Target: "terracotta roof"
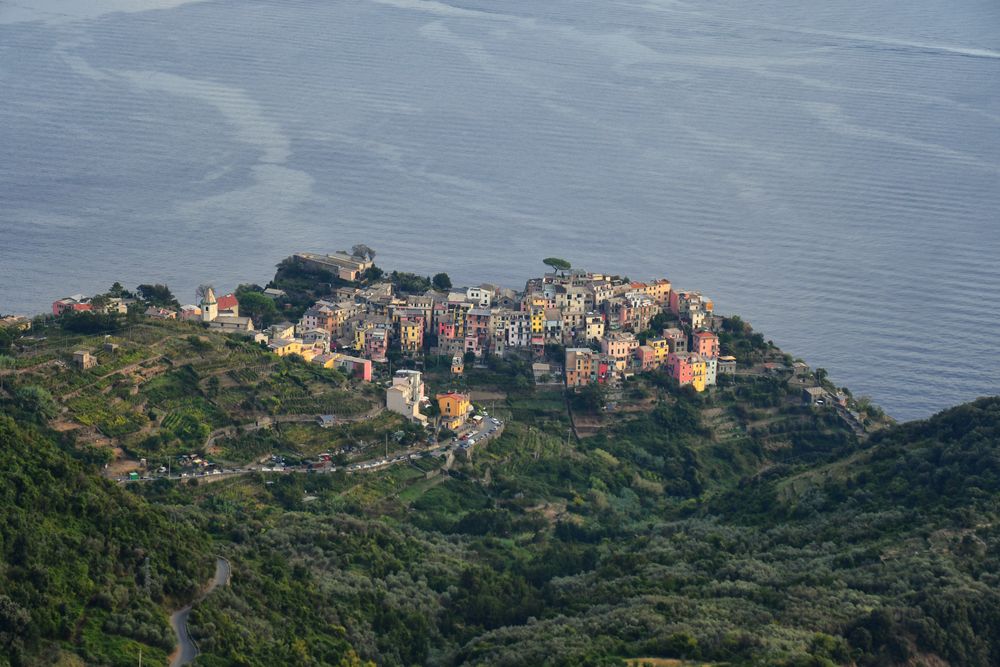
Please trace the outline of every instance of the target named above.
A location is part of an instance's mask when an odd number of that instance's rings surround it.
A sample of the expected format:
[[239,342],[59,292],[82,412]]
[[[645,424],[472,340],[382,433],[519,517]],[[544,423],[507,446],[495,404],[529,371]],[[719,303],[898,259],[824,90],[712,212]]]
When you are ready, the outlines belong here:
[[457,399],[458,400],[469,401],[469,395],[457,392],[446,392],[435,395],[437,399],[448,398],[448,397]]
[[234,307],[238,306],[238,300],[232,293],[217,298],[217,305],[219,310],[228,310]]

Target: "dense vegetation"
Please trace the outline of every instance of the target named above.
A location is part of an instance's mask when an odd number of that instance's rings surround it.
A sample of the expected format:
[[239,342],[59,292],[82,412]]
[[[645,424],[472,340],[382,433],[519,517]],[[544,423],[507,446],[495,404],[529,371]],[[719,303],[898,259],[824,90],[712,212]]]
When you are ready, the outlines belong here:
[[181,508],[158,508],[98,478],[32,424],[33,417],[12,407],[19,420],[0,414],[0,550],[3,556],[0,572],[0,664],[27,665],[60,658],[61,646],[68,647],[92,664],[134,665],[141,645],[148,660],[163,662],[175,642],[166,621],[164,607],[191,598],[210,573],[210,544],[198,518]]
[[[82,343],[93,349],[103,336],[82,319],[80,330],[46,330],[48,341],[0,364],[0,551],[0,664],[134,664],[141,646],[145,664],[164,664],[173,641],[166,613],[195,597],[218,552],[232,561],[233,582],[194,607],[192,630],[202,651],[199,665],[524,665],[624,665],[627,658],[666,658],[732,665],[1000,665],[1000,398],[985,399],[859,439],[831,408],[805,406],[791,370],[727,378],[707,395],[675,388],[661,373],[644,374],[619,389],[583,392],[567,398],[559,389],[532,386],[530,364],[518,360],[493,361],[452,380],[446,359],[427,368],[428,381],[500,396],[490,411],[506,421],[504,436],[449,468],[432,456],[370,474],[257,474],[206,484],[159,482],[120,488],[97,477],[104,450],[55,427],[72,419],[147,455],[200,448],[211,430],[230,428],[264,416],[334,409],[345,415],[363,413],[375,399],[336,373],[267,355],[258,347],[177,324],[119,324],[117,352],[98,351],[100,366],[83,372],[58,364]],[[244,460],[274,451],[303,457],[358,441],[379,442],[394,432],[415,436],[393,415],[327,429],[290,422],[260,433],[235,429],[216,443],[223,455]],[[729,319],[723,344],[748,366],[781,354],[736,319]]]
[[[335,664],[341,640],[379,664],[612,665],[629,656],[655,656],[758,665],[998,664],[1000,595],[996,590],[1000,533],[991,523],[997,508],[996,448],[1000,400],[990,399],[890,431],[820,464],[778,464],[733,486],[726,483],[737,470],[757,469],[765,454],[746,450],[738,461],[724,448],[705,444],[714,440],[699,416],[702,406],[683,394],[647,413],[625,418],[614,432],[575,445],[555,435],[562,425],[545,415],[526,416],[469,466],[435,479],[403,470],[377,478],[279,479],[269,486],[247,480],[198,501],[216,516],[218,530],[233,542],[231,556],[243,579],[196,611],[197,631],[206,637],[206,665],[239,654],[243,665],[293,661]],[[897,492],[925,484],[922,462],[947,462],[941,488],[970,476],[976,479],[966,494]]]

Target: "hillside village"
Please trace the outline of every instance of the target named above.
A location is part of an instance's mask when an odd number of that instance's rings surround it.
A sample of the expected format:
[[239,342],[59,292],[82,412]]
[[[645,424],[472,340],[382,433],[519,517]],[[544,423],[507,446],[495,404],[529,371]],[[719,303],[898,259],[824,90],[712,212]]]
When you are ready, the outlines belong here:
[[[374,366],[387,364],[393,351],[402,357],[419,358],[426,354],[451,357],[453,374],[462,374],[465,365],[490,356],[531,358],[541,363],[553,346],[565,348],[562,367],[555,369],[571,389],[594,384],[615,385],[635,373],[662,368],[681,386],[689,385],[700,392],[716,384],[719,375],[735,373],[736,357],[721,354],[718,333],[723,319],[714,314],[712,301],[697,291],[676,290],[665,277],[642,283],[611,275],[567,268],[529,279],[521,292],[488,283],[461,288],[427,289],[417,293],[400,289],[389,280],[362,280],[374,265],[371,259],[340,253],[327,254],[297,253],[292,259],[305,270],[335,275],[340,285],[332,287],[328,296],[314,301],[296,320],[267,324],[240,315],[240,300],[232,293],[219,296],[209,287],[200,302],[173,309],[150,305],[145,311],[146,317],[201,322],[208,328],[243,335],[261,343],[277,356],[295,355],[326,368],[337,367],[362,380],[372,381]],[[78,294],[52,303],[53,315],[96,309],[92,301]],[[100,305],[104,311],[125,312],[128,301],[117,297]],[[285,292],[271,286],[260,293],[274,300],[281,313]]]
[[[432,278],[378,269],[369,248],[360,253],[298,253],[284,260],[267,286],[243,285],[223,294],[206,284],[199,288],[197,302],[181,305],[165,285],[140,285],[133,294],[116,283],[106,295],[60,297],[39,324],[73,324],[81,314],[90,334],[99,333],[102,318],[128,324],[146,343],[138,347],[118,335],[67,339],[72,347],[56,355],[39,338],[26,335],[32,319],[6,317],[3,328],[18,331],[26,353],[20,379],[47,387],[70,408],[64,420],[82,442],[121,448],[130,461],[144,460],[166,446],[206,465],[211,455],[245,445],[251,433],[291,421],[316,424],[325,430],[382,413],[396,415],[396,425],[384,422],[385,437],[418,439],[400,455],[450,451],[471,456],[473,445],[501,435],[504,426],[484,409],[483,400],[519,401],[534,380],[533,406],[578,405],[568,416],[577,438],[609,425],[601,411],[641,409],[641,385],[653,384],[704,395],[723,382],[737,392],[755,391],[745,381],[771,377],[788,387],[787,405],[827,406],[858,435],[864,434],[863,418],[844,392],[770,344],[739,319],[717,316],[711,299],[696,291],[678,290],[664,277],[642,283],[619,276],[576,269],[557,257],[543,260],[552,270],[528,280],[520,291],[488,283],[456,289],[444,273]],[[741,430],[776,428],[763,412],[755,417],[740,413]],[[303,448],[300,432],[294,450],[315,457],[325,441],[318,433],[304,438],[317,446]],[[66,376],[46,364],[65,364],[85,373],[81,378]],[[341,447],[327,450],[326,460],[364,438],[346,435]],[[212,343],[199,330],[225,334]],[[729,417],[717,417],[719,431],[725,433]],[[223,459],[247,462],[245,454]],[[398,425],[409,423],[410,437]]]
[[[466,365],[480,363],[489,357],[526,359],[534,362],[535,377],[560,377],[567,388],[576,391],[591,385],[614,387],[638,373],[662,369],[678,387],[689,386],[699,393],[718,383],[718,377],[737,373],[737,357],[721,350],[719,332],[725,319],[715,314],[712,300],[698,291],[674,289],[669,279],[659,278],[646,282],[574,268],[566,261],[554,257],[544,260],[553,270],[527,280],[521,292],[489,283],[454,289],[446,273],[432,279],[393,272],[388,278],[374,263],[374,250],[356,245],[357,253],[297,253],[279,265],[293,270],[298,283],[312,281],[311,291],[324,294],[297,307],[278,279],[265,288],[255,287],[250,296],[272,300],[274,316],[254,318],[240,312],[240,295],[232,293],[217,296],[213,287],[205,286],[198,303],[171,308],[156,304],[144,308],[146,318],[200,322],[207,328],[250,338],[281,358],[291,354],[324,368],[335,368],[363,382],[370,382],[380,373],[391,377],[392,362],[418,362],[428,355],[450,357],[452,374],[461,375]],[[74,312],[125,313],[138,299],[108,294],[89,298],[79,294],[54,301],[52,315]],[[422,421],[418,405],[425,397],[408,400],[398,398],[402,382],[392,381],[386,395],[387,403],[409,419]],[[811,387],[804,392],[805,401],[822,404],[829,398],[846,405],[844,394],[828,396],[823,387]],[[76,362],[86,367],[94,362],[85,351],[80,351]],[[809,371],[800,361],[794,370],[798,376]],[[11,324],[30,325],[30,320],[9,318]]]
[[[434,555],[426,575],[453,566],[446,582],[462,611],[490,600],[493,629],[512,627],[505,610],[559,580],[626,564],[605,594],[616,605],[636,577],[625,551],[599,555],[610,548],[647,553],[649,516],[687,521],[704,507],[781,508],[780,530],[791,513],[812,513],[833,483],[851,484],[880,439],[868,433],[883,426],[843,389],[771,343],[736,316],[721,317],[708,297],[675,289],[666,278],[645,282],[573,269],[554,257],[544,260],[553,270],[528,281],[520,292],[488,284],[455,288],[444,273],[431,277],[379,271],[370,258],[343,254],[286,258],[268,285],[239,285],[229,291],[201,285],[194,303],[181,305],[164,285],[115,286],[106,294],[60,298],[45,317],[0,319],[0,408],[52,439],[50,446],[87,465],[125,496],[179,504],[169,523],[191,516],[213,531],[204,548],[223,551],[245,579],[268,586],[263,595],[207,601],[191,632],[207,655],[228,653],[230,645],[212,644],[225,619],[250,617],[245,598],[272,609],[274,577],[265,558],[280,540],[293,563],[320,562],[308,534],[341,551],[331,581],[375,554],[355,539],[399,522],[405,540],[391,543],[396,554]],[[390,651],[400,640],[344,612],[366,607],[337,592],[355,644]],[[482,588],[475,582],[498,572],[482,546],[531,555],[528,568]],[[734,533],[711,517],[704,524],[714,530],[694,543],[678,542],[676,551],[713,555]],[[799,570],[806,573],[830,561],[829,540],[808,525],[801,534],[817,542]],[[716,646],[717,598],[708,598],[697,646]],[[602,624],[630,626],[648,595],[645,589]],[[622,655],[678,655],[671,642],[612,649]],[[563,567],[560,557],[592,549],[588,564]],[[354,572],[361,583],[411,568],[402,562],[389,572]],[[423,590],[423,576],[405,578],[407,599]],[[90,618],[93,636],[105,636],[107,615]],[[42,485],[83,476],[32,474]],[[861,510],[850,533],[867,531],[871,518]],[[706,576],[697,571],[689,583],[699,601]],[[746,560],[742,538],[733,542],[733,564]],[[584,588],[572,604],[593,604],[594,588]],[[772,541],[760,541],[761,564],[773,555]],[[745,603],[743,585],[721,599]],[[538,612],[532,605],[519,609],[519,624]],[[428,664],[422,655],[386,664]],[[800,642],[811,646],[816,628],[806,628]],[[816,609],[815,596],[802,599],[802,609]],[[522,632],[534,639],[539,630],[530,622]],[[307,579],[301,591],[326,590]],[[840,509],[831,511],[831,525],[841,525]],[[706,557],[706,573],[716,572],[718,563]],[[413,615],[397,621],[409,633]],[[582,621],[572,636],[589,636]],[[315,625],[312,612],[298,629]],[[260,664],[288,664],[282,656]]]
[[[415,294],[397,290],[389,280],[358,284],[359,278],[373,266],[373,261],[340,253],[322,255],[299,253],[294,258],[309,270],[336,271],[340,280],[349,284],[334,288],[328,297],[313,302],[296,322],[284,321],[260,329],[250,317],[241,317],[239,299],[231,293],[218,297],[210,287],[200,302],[173,309],[151,306],[144,312],[148,317],[202,322],[211,329],[242,334],[264,344],[278,356],[294,354],[327,368],[337,366],[366,381],[372,380],[372,364],[386,364],[393,349],[405,356],[447,355],[453,358],[453,372],[461,373],[464,365],[488,355],[544,357],[546,346],[565,346],[565,380],[568,387],[616,383],[636,372],[664,368],[681,386],[690,385],[699,391],[715,384],[719,374],[735,372],[735,357],[720,355],[717,331],[723,319],[714,315],[712,301],[699,292],[675,290],[667,279],[637,282],[606,274],[573,269],[552,272],[528,280],[521,292],[488,283],[462,289],[428,290]],[[53,302],[52,313],[93,311],[99,307],[80,294]],[[100,305],[101,312],[125,312],[129,301],[117,297]],[[269,287],[262,292],[280,305],[285,291]],[[652,327],[656,336],[639,338]]]

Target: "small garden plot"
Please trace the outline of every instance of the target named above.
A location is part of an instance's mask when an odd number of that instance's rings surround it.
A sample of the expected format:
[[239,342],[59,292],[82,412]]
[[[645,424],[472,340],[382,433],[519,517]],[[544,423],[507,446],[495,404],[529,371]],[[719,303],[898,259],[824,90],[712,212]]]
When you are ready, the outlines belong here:
[[569,425],[565,400],[561,389],[553,391],[536,390],[533,394],[510,399],[509,403],[513,416],[516,421],[535,426],[548,428],[554,426],[559,429],[566,429]]
[[247,433],[243,433],[227,438],[216,441],[216,446],[220,448],[220,458],[227,461],[242,463],[251,462],[267,454],[296,454],[300,453],[294,444],[285,439],[280,432],[273,430],[263,430]]
[[260,374],[252,368],[246,367],[227,371],[226,375],[233,381],[239,384],[251,384],[257,382],[260,378]]
[[155,377],[143,386],[141,393],[151,405],[164,406],[172,402],[185,399],[199,392],[198,384],[199,375],[189,364]]

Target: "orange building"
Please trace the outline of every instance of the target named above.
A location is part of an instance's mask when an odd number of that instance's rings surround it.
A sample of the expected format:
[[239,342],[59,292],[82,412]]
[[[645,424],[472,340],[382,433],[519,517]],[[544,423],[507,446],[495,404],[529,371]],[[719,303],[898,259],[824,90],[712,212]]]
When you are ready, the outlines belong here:
[[436,395],[443,425],[452,430],[456,430],[461,427],[464,423],[471,406],[469,395],[456,392],[449,392]]
[[566,348],[566,354],[565,365],[566,383],[568,387],[586,386],[592,383],[593,368],[596,363],[595,354],[594,350],[587,348]]
[[668,303],[671,289],[671,282],[666,279],[660,279],[646,285],[645,292],[655,300],[659,304],[663,304]]

